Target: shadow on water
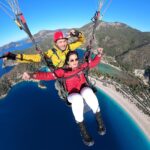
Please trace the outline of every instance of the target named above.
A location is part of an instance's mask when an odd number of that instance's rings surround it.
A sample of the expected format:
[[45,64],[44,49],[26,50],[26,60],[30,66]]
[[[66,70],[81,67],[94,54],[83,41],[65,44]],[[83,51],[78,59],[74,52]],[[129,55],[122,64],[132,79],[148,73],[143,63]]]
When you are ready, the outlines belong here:
[[85,149],[100,150],[98,149],[107,150],[125,150],[129,149],[144,150],[148,150],[150,147],[148,141],[141,131],[124,111],[106,95],[100,91],[96,93],[99,99],[103,116],[106,126],[107,130],[107,134],[103,136],[99,136],[97,132],[96,127],[95,119],[91,111],[85,113],[85,118],[88,129],[92,136],[95,141],[95,145],[92,147],[87,147],[82,143],[78,128],[72,115],[71,109],[64,104],[59,98],[56,91],[54,89],[54,82],[50,81],[45,83],[48,88],[43,90],[37,87],[37,83],[29,82],[23,82],[13,87],[6,98],[0,101],[0,150],[48,150],[52,149],[81,150]]

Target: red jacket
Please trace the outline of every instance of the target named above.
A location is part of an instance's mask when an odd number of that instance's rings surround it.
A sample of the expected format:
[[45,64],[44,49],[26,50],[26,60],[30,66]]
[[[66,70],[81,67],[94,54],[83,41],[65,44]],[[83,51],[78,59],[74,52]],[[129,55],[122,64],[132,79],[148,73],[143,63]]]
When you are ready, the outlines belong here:
[[70,93],[79,92],[80,92],[81,88],[82,90],[83,85],[87,85],[88,84],[84,75],[84,74],[83,70],[87,68],[87,67],[92,68],[93,68],[97,65],[98,65],[101,59],[101,56],[100,58],[97,54],[97,56],[95,56],[95,58],[88,63],[86,62],[80,65],[77,69],[73,70],[69,69],[71,68],[65,69],[58,69],[54,71],[56,72],[38,72],[36,73],[34,78],[40,80],[54,80],[58,78],[63,78],[65,79],[65,83],[66,89],[70,95]]

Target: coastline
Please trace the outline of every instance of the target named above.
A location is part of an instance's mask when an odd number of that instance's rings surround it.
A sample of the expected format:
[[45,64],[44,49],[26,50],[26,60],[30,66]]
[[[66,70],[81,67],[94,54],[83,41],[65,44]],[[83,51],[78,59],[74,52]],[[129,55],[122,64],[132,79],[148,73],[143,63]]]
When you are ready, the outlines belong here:
[[95,81],[97,87],[109,96],[124,109],[137,124],[144,133],[149,140],[150,140],[150,117],[142,112],[141,110],[137,108],[137,106],[126,97],[121,94],[122,93],[117,92],[114,86],[112,85],[108,85],[106,86],[102,84],[104,83],[100,81],[93,78],[91,79]]
[[[0,96],[0,100],[1,100],[6,97],[9,93],[9,92],[11,89],[12,87],[13,89],[13,85],[14,86],[22,82],[29,82],[27,81],[31,82],[29,81],[34,82],[38,84],[40,82],[37,80],[33,80],[35,79],[29,80],[25,80],[21,79],[20,81],[16,82],[14,82],[11,86],[11,88],[8,89],[7,93]],[[45,87],[41,87],[43,86],[38,85],[38,88],[45,89],[47,88]]]
[[14,82],[11,86],[11,88],[9,88],[6,94],[0,96],[0,100],[6,97],[13,86],[14,86],[19,83],[24,81],[25,80],[21,80],[17,82]]
[[0,96],[0,100],[6,97],[8,95],[6,94]]

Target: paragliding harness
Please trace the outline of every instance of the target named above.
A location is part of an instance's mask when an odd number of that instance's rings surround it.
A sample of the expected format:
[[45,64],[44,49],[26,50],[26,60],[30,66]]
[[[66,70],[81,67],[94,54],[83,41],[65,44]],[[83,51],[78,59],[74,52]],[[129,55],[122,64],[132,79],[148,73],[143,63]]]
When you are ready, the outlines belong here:
[[[90,81],[88,77],[88,72],[86,71],[90,68],[87,67],[87,68],[81,71],[76,74],[70,76],[66,78],[57,78],[57,80],[55,82],[55,87],[58,92],[59,97],[64,101],[68,104],[66,105],[71,105],[68,101],[67,99],[68,95],[68,93],[66,87],[66,79],[71,78],[76,75],[81,73],[82,71],[85,75],[85,79],[86,77],[87,85],[85,86],[89,86],[95,93],[96,91],[96,89]],[[53,73],[54,71],[55,76],[57,77],[56,73],[55,75],[55,70],[58,68],[54,66],[50,58],[49,60],[50,65],[51,63],[50,67],[51,65],[50,69]],[[55,48],[50,49],[54,52],[52,53],[55,54],[59,59],[59,57],[57,53]],[[84,60],[83,62],[85,62]],[[65,68],[64,69],[65,71]]]
[[[59,97],[67,103],[69,104],[68,100],[67,99],[68,93],[66,89],[65,80],[64,78],[58,78],[56,79],[55,83],[55,87],[58,92]],[[55,70],[59,68],[55,66],[54,67],[52,60],[46,57],[46,56],[45,54],[45,58],[48,62],[48,66],[51,71],[52,72],[53,72],[56,77],[58,76],[55,74]],[[59,55],[57,53],[55,48],[50,49],[52,50],[54,56],[55,54],[59,60],[60,59]]]
[[[95,94],[97,91],[97,90],[95,86],[95,83],[92,83],[90,79],[89,78],[89,67],[87,67],[84,72],[86,80],[88,84],[88,85],[93,91]],[[89,63],[89,60],[91,56],[91,52],[87,50],[85,53],[85,54],[84,58],[85,62]]]
[[[73,77],[77,75],[80,75],[82,73],[86,74],[87,67],[86,69],[79,71],[79,72],[72,75],[68,77],[57,78],[56,82],[55,83],[55,87],[57,91],[58,89],[58,94],[61,99],[69,106],[72,104],[68,101],[67,96],[68,98],[68,92],[66,88],[66,80]],[[87,76],[85,76],[87,82],[88,83],[83,86],[83,87],[87,86],[91,88],[95,93],[96,91],[94,90],[96,90],[93,85],[89,81]],[[56,75],[55,75],[56,77],[58,76]]]

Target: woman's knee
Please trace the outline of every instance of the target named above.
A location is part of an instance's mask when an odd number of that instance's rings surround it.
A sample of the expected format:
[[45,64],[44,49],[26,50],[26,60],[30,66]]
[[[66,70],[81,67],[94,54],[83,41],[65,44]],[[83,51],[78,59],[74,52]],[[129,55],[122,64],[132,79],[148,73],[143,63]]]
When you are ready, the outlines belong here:
[[93,91],[90,87],[85,87],[80,91],[82,92],[80,92],[83,97],[86,97],[84,96],[88,97],[94,94],[95,95]]
[[78,93],[71,93],[73,94],[69,94],[69,96],[67,98],[70,103],[73,103],[75,101],[82,101],[83,100],[82,96]]
[[97,97],[94,92],[93,92],[91,88],[87,87],[86,87],[82,89],[81,94],[85,101],[88,105],[93,111],[95,113],[98,111],[100,111],[99,104]]

